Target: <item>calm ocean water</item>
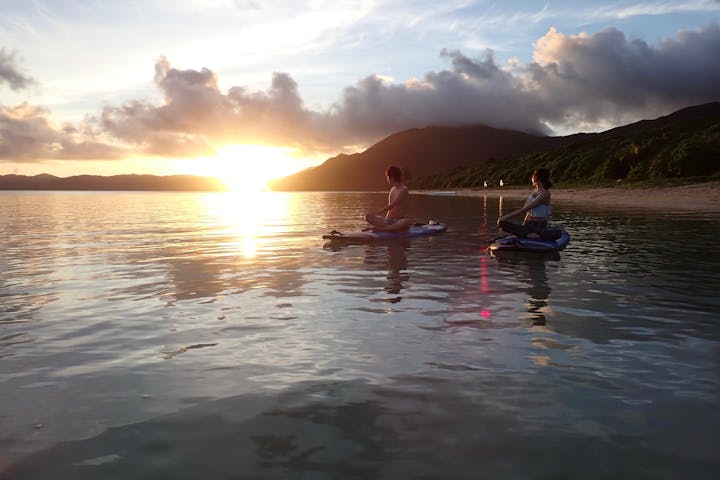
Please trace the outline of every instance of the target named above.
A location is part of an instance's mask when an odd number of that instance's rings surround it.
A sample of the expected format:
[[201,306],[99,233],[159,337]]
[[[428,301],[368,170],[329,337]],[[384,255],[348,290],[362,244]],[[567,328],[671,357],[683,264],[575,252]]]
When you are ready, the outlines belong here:
[[485,241],[495,236],[498,213],[519,207],[519,200],[412,195],[416,218],[437,219],[450,225],[446,235],[375,245],[325,248],[320,236],[331,229],[352,230],[362,226],[361,213],[384,204],[384,193],[268,193],[242,198],[231,194],[168,193],[1,192],[0,199],[0,478],[15,479],[266,479],[553,478],[715,479],[720,468],[720,215],[555,206],[554,220],[571,231],[572,244],[559,255],[513,254],[493,258],[484,254]]

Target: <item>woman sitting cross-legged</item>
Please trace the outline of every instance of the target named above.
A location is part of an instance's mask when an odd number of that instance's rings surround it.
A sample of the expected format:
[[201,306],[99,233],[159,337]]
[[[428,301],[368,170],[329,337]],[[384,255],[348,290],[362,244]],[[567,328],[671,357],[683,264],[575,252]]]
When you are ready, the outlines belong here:
[[[534,171],[531,178],[534,190],[529,196],[522,208],[499,218],[497,223],[500,228],[506,232],[518,236],[533,239],[547,239],[544,237],[555,237],[554,233],[549,230],[547,221],[551,213],[551,196],[550,189],[552,186],[549,169],[543,168],[539,168]],[[510,222],[509,219],[525,214],[524,220],[522,224]]]

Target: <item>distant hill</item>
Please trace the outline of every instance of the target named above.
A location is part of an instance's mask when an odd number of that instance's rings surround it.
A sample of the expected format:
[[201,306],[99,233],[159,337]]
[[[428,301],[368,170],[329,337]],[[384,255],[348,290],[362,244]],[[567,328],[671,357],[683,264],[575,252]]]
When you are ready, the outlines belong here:
[[221,181],[215,178],[184,175],[165,176],[143,175],[127,175],[105,176],[82,175],[62,178],[47,174],[28,176],[11,174],[0,176],[0,190],[78,190],[101,191],[215,191],[227,190]]
[[549,147],[554,142],[550,138],[514,131],[497,129],[485,126],[469,126],[465,127],[430,127],[399,132],[388,137],[361,153],[349,155],[342,154],[329,159],[320,165],[271,182],[270,187],[274,190],[374,190],[387,188],[384,172],[388,165],[396,165],[402,168],[408,178],[418,178],[461,166],[467,166],[484,162],[489,159],[509,157]]
[[545,137],[484,126],[456,127],[431,127],[403,131],[390,136],[360,154],[335,156],[320,165],[274,181],[269,185],[275,190],[372,190],[385,189],[384,169],[392,163],[404,169],[412,188],[446,188],[479,187],[486,179],[526,185],[531,171],[539,166],[550,167],[557,182],[590,183],[619,179],[638,180],[716,175],[720,172],[720,102],[686,108],[656,120],[645,120],[599,133],[577,134],[561,137]]
[[720,101],[682,109],[669,115],[653,120],[645,120],[599,133],[573,135],[560,138],[558,143],[551,147],[500,160],[492,160],[472,166],[448,170],[415,180],[410,186],[420,189],[445,188],[467,188],[480,187],[485,179],[495,180],[503,179],[505,183],[527,185],[531,172],[539,166],[550,168],[555,182],[561,184],[605,184],[618,181],[635,182],[681,179],[692,181],[702,181],[720,178]]

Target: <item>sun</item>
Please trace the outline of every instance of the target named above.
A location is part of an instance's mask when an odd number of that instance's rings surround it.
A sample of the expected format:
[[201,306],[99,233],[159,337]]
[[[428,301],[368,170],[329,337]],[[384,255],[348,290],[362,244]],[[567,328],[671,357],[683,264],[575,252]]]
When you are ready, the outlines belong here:
[[292,174],[302,168],[299,161],[291,156],[292,150],[287,148],[263,145],[229,145],[218,148],[216,157],[210,161],[212,171],[211,175],[215,176],[225,183],[233,191],[259,191],[268,190],[267,182],[275,178]]
[[256,192],[268,190],[267,182],[275,178],[292,174],[306,167],[305,162],[292,156],[294,151],[289,148],[265,145],[238,144],[224,146],[216,148],[216,155],[212,157],[205,157],[194,160],[190,173],[205,176],[212,176],[218,178],[232,191]]

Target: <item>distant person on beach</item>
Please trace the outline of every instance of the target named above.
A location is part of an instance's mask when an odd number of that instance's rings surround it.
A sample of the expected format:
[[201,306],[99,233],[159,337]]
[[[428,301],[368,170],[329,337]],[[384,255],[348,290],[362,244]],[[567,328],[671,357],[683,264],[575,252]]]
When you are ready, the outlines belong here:
[[[547,221],[551,213],[551,196],[550,189],[552,185],[550,178],[550,171],[544,167],[534,170],[531,179],[534,189],[526,201],[524,206],[520,209],[498,218],[497,225],[506,232],[521,237],[535,239],[553,239],[555,235],[555,229],[549,229]],[[525,213],[523,224],[514,223],[509,220]]]
[[[393,231],[406,230],[411,226],[412,222],[407,216],[407,206],[409,195],[408,187],[402,183],[402,173],[401,169],[395,166],[389,166],[386,171],[386,177],[388,182],[391,186],[388,196],[388,202],[386,206],[376,211],[367,213],[365,216],[366,221],[372,225],[374,230]],[[384,212],[385,216],[381,216]]]

